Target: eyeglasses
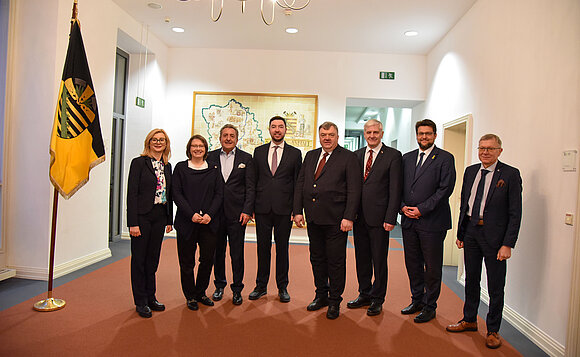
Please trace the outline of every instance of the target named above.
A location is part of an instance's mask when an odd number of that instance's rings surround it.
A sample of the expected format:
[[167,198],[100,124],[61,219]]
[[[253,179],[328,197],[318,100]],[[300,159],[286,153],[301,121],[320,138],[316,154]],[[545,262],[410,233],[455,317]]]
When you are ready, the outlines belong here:
[[203,145],[190,145],[191,148],[205,148],[205,146]]
[[492,152],[496,150],[500,150],[501,148],[482,147],[478,147],[477,149],[481,152]]
[[165,138],[152,138],[150,141],[153,143],[163,143],[165,142]]

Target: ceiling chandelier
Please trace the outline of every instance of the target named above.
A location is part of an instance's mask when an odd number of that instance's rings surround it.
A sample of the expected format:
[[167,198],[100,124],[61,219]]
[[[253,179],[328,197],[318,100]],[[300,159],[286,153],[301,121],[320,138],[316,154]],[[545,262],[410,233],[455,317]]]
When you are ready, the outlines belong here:
[[[271,6],[271,16],[270,20],[267,20],[264,10],[264,0],[261,0],[261,5],[260,9],[263,22],[267,25],[271,25],[274,21],[275,7],[276,4],[282,8],[289,13],[294,10],[300,10],[304,8],[310,4],[310,0],[306,0],[306,2],[302,5],[296,4],[297,0],[266,0],[266,2],[271,2],[272,8]],[[221,5],[218,13],[216,17],[215,13],[216,11],[214,6],[215,0],[212,0],[211,13],[211,17],[212,21],[217,22],[220,18],[222,14],[223,10],[223,6],[224,0],[221,0]],[[244,13],[247,0],[241,0],[241,12]],[[266,10],[266,12],[270,12],[270,11]]]

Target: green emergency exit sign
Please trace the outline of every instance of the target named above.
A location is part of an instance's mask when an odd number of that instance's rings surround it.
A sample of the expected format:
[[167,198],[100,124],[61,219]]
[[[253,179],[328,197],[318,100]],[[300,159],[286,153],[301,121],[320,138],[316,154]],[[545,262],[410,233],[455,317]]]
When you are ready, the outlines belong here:
[[136,106],[143,108],[145,107],[145,100],[143,98],[137,97],[136,98]]
[[385,72],[381,71],[379,74],[379,78],[385,80],[394,80],[395,78],[395,72]]

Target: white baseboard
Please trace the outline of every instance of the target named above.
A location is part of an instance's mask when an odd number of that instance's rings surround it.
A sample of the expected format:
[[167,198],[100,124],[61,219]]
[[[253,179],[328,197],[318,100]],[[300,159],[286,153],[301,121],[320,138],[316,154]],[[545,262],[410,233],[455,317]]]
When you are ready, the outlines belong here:
[[[504,305],[503,318],[511,324],[515,328],[550,356],[557,357],[565,357],[565,346],[560,343],[536,326],[508,305]],[[489,306],[489,295],[487,289],[481,288],[481,301]],[[465,287],[464,275],[457,281]]]
[[[110,257],[112,256],[111,252],[109,248],[106,248],[93,253],[56,266],[54,270],[54,278],[58,278],[67,274],[95,263]],[[44,268],[17,266],[12,266],[9,268],[15,269],[16,273],[15,277],[26,279],[43,280],[48,281],[48,267]]]
[[0,281],[13,277],[16,275],[16,271],[13,269],[9,269],[3,268],[5,269],[0,269]]

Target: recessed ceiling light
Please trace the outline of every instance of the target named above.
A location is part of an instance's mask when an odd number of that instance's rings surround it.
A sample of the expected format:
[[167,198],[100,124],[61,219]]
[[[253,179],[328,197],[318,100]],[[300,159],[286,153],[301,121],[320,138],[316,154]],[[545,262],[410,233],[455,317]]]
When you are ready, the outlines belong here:
[[403,34],[406,36],[410,37],[417,36],[418,34],[418,32],[413,30],[409,30],[411,31],[407,31]]
[[147,4],[148,6],[149,7],[153,9],[157,10],[162,8],[162,5],[159,4],[154,2],[151,2]]
[[172,30],[173,31],[177,33],[181,33],[185,32],[185,29],[180,27],[173,27]]
[[290,34],[294,34],[298,32],[298,29],[296,28],[289,27],[288,29],[287,27],[285,31]]

